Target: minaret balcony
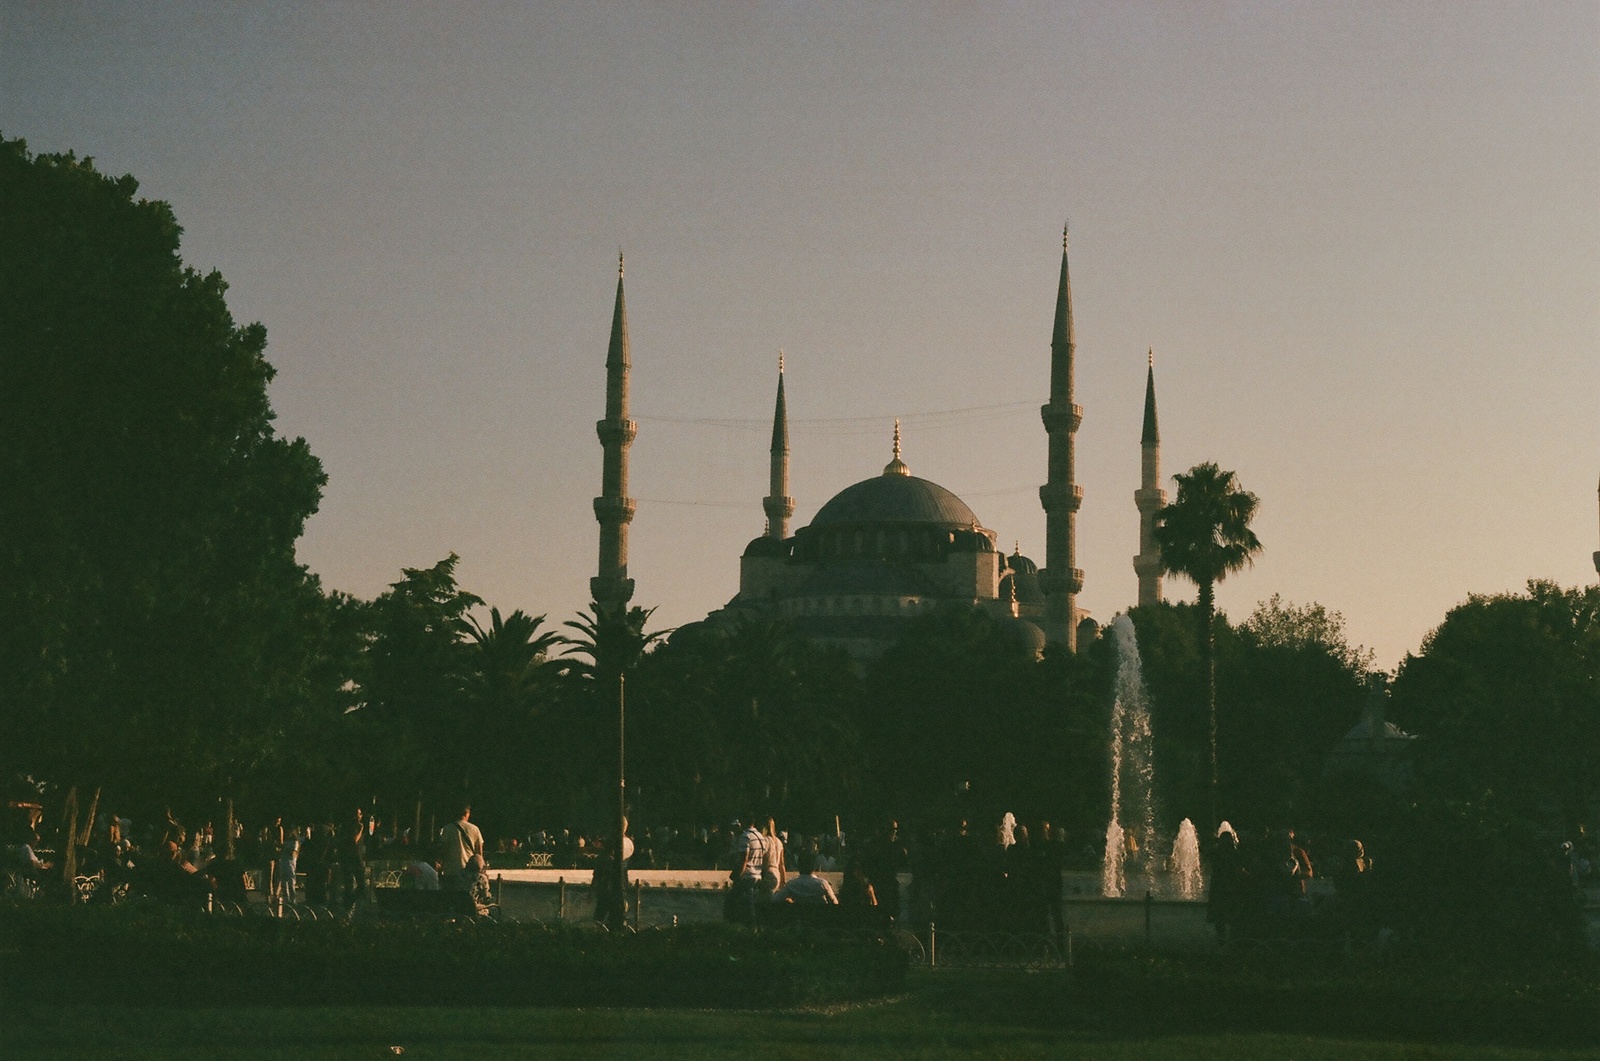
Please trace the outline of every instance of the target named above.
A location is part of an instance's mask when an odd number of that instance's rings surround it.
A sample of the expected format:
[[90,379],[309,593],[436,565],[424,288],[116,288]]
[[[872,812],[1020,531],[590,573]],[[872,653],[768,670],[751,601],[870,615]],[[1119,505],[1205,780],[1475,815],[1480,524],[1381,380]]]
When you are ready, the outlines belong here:
[[597,521],[603,525],[630,523],[634,517],[637,503],[632,498],[622,497],[601,496],[593,499],[593,507]]
[[1138,510],[1141,514],[1148,512],[1153,513],[1166,505],[1167,499],[1166,492],[1159,488],[1142,488],[1135,491],[1133,496]]
[[637,422],[630,419],[626,420],[605,419],[597,422],[596,429],[599,439],[603,446],[609,446],[618,442],[625,446],[631,445],[637,435]]
[[1162,562],[1159,553],[1146,554],[1141,553],[1133,558],[1133,567],[1136,575],[1140,578],[1160,577],[1164,572]]
[[1040,487],[1039,494],[1043,509],[1049,514],[1060,512],[1075,513],[1080,509],[1084,494],[1083,488],[1077,484],[1055,483],[1047,483]]
[[599,576],[590,578],[590,591],[593,601],[602,608],[614,608],[624,606],[631,600],[635,585],[634,580],[624,576]]
[[1053,401],[1041,407],[1041,417],[1048,435],[1059,431],[1076,432],[1082,424],[1082,407],[1074,403],[1058,403]]
[[1047,569],[1041,570],[1038,575],[1039,584],[1042,591],[1049,596],[1061,591],[1076,594],[1082,591],[1084,583],[1084,570],[1077,568],[1071,568],[1069,577],[1064,580],[1054,575]]

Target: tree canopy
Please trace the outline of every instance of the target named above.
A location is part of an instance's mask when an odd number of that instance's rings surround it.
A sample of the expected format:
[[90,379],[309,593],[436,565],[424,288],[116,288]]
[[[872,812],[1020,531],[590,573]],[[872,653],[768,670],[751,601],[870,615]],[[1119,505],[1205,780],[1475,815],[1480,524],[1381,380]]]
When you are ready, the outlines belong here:
[[309,703],[308,686],[323,679],[316,640],[326,600],[313,576],[295,562],[294,543],[318,503],[325,475],[306,443],[274,433],[263,326],[236,324],[226,307],[224,279],[188,268],[179,257],[180,229],[168,204],[138,198],[135,179],[108,177],[72,154],[32,155],[21,140],[0,140],[0,496],[7,498],[0,576],[0,704],[12,735],[0,753],[8,770],[43,769],[65,779],[119,773],[144,756],[171,764],[166,784],[227,787],[261,767],[262,730]]
[[1421,736],[1418,752],[1426,780],[1452,800],[1494,799],[1511,813],[1556,835],[1600,816],[1600,620],[1600,587],[1564,589],[1553,582],[1534,580],[1520,593],[1474,595],[1453,609],[1423,643],[1419,654],[1405,658],[1394,683],[1392,710],[1397,723]]

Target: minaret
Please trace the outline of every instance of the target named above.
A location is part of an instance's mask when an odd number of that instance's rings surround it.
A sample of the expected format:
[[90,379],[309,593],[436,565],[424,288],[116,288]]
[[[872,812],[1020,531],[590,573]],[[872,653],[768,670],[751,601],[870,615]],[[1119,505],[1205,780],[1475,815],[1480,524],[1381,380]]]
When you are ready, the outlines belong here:
[[600,527],[598,575],[589,582],[596,610],[621,610],[632,597],[634,582],[627,577],[627,529],[636,511],[635,501],[627,496],[627,452],[636,435],[637,424],[627,417],[630,355],[623,285],[623,258],[619,252],[617,289],[606,369],[606,417],[595,425],[603,450],[602,495],[594,499],[593,508]]
[[1597,574],[1600,574],[1600,551],[1597,551],[1593,557]]
[[1140,517],[1140,552],[1133,560],[1133,566],[1139,580],[1138,605],[1146,608],[1162,601],[1162,567],[1160,553],[1154,539],[1155,515],[1166,504],[1167,494],[1160,486],[1160,443],[1153,373],[1153,349],[1148,354],[1147,381],[1141,449],[1142,454],[1141,487],[1133,494]]
[[1041,504],[1046,513],[1046,565],[1039,578],[1047,599],[1043,626],[1048,640],[1076,651],[1076,594],[1082,590],[1083,572],[1075,567],[1075,517],[1082,500],[1082,489],[1075,484],[1074,436],[1082,421],[1081,407],[1073,403],[1075,342],[1067,251],[1067,234],[1064,228],[1062,261],[1053,335],[1049,403],[1042,407],[1041,415],[1048,438],[1048,480],[1040,489]]
[[788,495],[789,482],[788,471],[789,444],[784,387],[784,369],[783,354],[780,350],[778,361],[778,381],[770,455],[770,493],[762,502],[767,518],[767,536],[779,542],[787,540],[789,520],[795,509],[795,499]]

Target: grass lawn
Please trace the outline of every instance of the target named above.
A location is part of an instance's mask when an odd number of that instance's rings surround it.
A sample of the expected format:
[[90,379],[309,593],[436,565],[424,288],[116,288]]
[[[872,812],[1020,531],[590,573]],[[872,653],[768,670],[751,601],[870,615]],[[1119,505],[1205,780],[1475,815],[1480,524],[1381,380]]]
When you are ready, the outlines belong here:
[[938,973],[914,975],[909,994],[896,1000],[817,1011],[754,1011],[376,1007],[171,1009],[82,1006],[0,1005],[0,1058],[376,1058],[400,1056],[411,1059],[533,1057],[551,1061],[580,1058],[783,1059],[1021,1058],[1156,1059],[1167,1061],[1206,1058],[1287,1061],[1378,1059],[1489,1061],[1542,1058],[1600,1058],[1600,1047],[1539,1046],[1535,1029],[1492,1046],[1429,1036],[1428,1040],[1164,1029],[1158,1016],[1145,1023],[1099,1012],[1076,1012],[1061,994],[1061,979],[1050,975]]

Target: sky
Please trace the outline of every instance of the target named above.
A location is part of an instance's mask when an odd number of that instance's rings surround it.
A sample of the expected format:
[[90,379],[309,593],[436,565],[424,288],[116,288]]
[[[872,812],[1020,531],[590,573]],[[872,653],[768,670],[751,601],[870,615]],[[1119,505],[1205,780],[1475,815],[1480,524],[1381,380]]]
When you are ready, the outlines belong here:
[[[626,251],[634,419],[630,574],[659,628],[699,619],[736,594],[741,549],[762,531],[777,353],[784,350],[797,527],[841,488],[881,472],[898,416],[910,471],[957,492],[1006,546],[1043,562],[1043,426],[1062,225],[1069,220],[1078,363],[1081,605],[1104,623],[1137,598],[1139,440],[1147,351],[1154,351],[1165,475],[1214,460],[1260,497],[1258,562],[1218,586],[1218,605],[1238,622],[1272,594],[1342,612],[1349,636],[1391,668],[1469,594],[1519,591],[1530,578],[1593,584],[1600,518],[1600,1],[1489,2],[611,3],[0,3],[0,132],[39,152],[73,150],[174,206],[188,263],[226,276],[234,317],[267,325],[278,431],[307,439],[330,478],[298,553],[327,587],[366,597],[455,551],[460,583],[493,605],[566,621],[586,606],[595,568],[604,364],[619,249]],[[1169,599],[1193,599],[1194,587],[1169,579]]]

